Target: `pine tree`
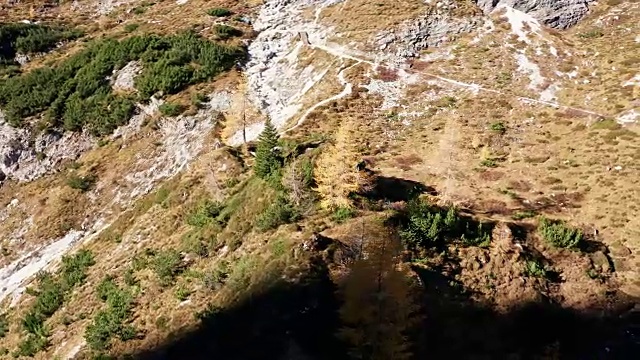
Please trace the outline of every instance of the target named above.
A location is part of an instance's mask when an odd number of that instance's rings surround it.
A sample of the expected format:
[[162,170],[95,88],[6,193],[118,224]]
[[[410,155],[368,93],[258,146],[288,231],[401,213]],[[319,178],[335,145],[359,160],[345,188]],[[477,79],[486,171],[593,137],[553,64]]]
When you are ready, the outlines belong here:
[[276,130],[268,118],[265,123],[265,127],[258,139],[254,169],[256,175],[262,178],[267,178],[281,167],[281,160],[276,150],[279,137]]

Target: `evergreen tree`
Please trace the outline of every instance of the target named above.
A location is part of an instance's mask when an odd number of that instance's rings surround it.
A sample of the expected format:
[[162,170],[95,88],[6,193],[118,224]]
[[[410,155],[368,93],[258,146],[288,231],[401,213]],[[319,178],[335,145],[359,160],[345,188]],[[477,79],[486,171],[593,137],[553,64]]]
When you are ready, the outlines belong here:
[[276,148],[278,144],[279,137],[275,128],[268,118],[265,123],[265,127],[259,137],[256,152],[256,158],[254,167],[254,171],[256,175],[262,178],[267,178],[281,167],[281,160]]

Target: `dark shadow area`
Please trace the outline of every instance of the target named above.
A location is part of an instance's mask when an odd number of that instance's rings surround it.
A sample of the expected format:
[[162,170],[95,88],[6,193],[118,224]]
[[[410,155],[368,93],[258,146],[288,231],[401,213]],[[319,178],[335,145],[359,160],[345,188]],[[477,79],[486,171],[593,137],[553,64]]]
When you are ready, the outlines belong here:
[[339,326],[338,309],[339,305],[335,297],[336,288],[328,277],[326,266],[319,262],[312,270],[294,283],[278,281],[263,292],[242,301],[235,307],[222,310],[209,309],[200,316],[201,323],[198,329],[180,335],[155,349],[145,351],[135,354],[118,357],[122,359],[168,360],[226,359],[284,359],[291,358],[286,354],[299,353],[312,356],[312,359],[345,359],[346,350],[339,342],[335,334]]
[[375,182],[370,190],[362,195],[373,200],[382,200],[394,202],[411,200],[422,194],[426,193],[434,196],[438,194],[434,188],[412,180],[403,179],[394,177],[376,176]]
[[[630,313],[633,301],[616,299],[584,312],[564,308],[551,302],[528,303],[502,313],[495,311],[488,305],[476,303],[446,268],[430,270],[414,267],[424,286],[421,306],[425,320],[411,337],[420,337],[414,344],[415,359],[545,359],[549,358],[570,359],[638,359],[640,355],[640,313]],[[335,335],[340,327],[338,314],[339,304],[334,286],[328,278],[324,265],[318,265],[297,284],[278,282],[262,293],[244,301],[233,308],[221,310],[212,309],[203,315],[201,326],[197,329],[174,338],[158,348],[118,358],[153,360],[188,359],[220,359],[224,360],[263,359],[285,360],[346,359],[347,350]]]
[[528,303],[520,305],[505,313],[499,313],[488,306],[472,301],[464,289],[451,278],[436,270],[426,270],[416,266],[415,270],[425,286],[423,307],[425,314],[423,339],[416,359],[543,359],[548,358],[571,359],[640,359],[640,312],[632,313],[628,312],[635,302],[630,299],[613,301],[583,312],[565,308],[551,302]]

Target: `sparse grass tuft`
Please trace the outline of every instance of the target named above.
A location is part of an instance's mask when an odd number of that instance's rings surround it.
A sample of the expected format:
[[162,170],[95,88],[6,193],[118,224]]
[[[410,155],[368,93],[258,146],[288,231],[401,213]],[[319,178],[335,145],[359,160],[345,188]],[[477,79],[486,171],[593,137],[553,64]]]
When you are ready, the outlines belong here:
[[5,337],[6,335],[9,331],[9,323],[6,314],[2,313],[1,315],[0,313],[0,339]]

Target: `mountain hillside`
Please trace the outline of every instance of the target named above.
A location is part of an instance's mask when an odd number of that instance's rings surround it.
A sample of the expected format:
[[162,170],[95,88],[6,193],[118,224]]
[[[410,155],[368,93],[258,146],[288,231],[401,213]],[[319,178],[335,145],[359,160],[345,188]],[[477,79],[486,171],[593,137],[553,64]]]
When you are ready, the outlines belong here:
[[71,359],[327,359],[519,358],[634,359],[640,356],[640,210],[637,206],[640,150],[640,1],[305,0],[250,0],[62,1],[38,0],[0,4],[0,293],[0,358]]

